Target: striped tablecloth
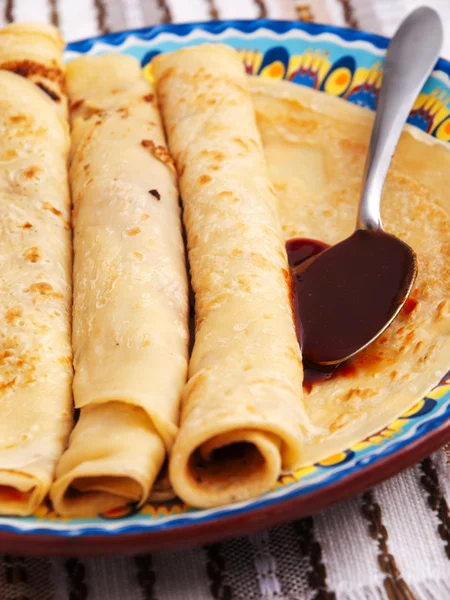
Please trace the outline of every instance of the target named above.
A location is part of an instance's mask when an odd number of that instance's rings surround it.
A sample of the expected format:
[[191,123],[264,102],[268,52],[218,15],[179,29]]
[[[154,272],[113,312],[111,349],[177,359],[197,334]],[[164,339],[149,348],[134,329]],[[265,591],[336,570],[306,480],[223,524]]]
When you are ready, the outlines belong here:
[[[311,518],[304,519],[251,536],[186,551],[147,554],[134,557],[100,558],[39,559],[5,555],[0,558],[0,600],[258,600],[450,600],[450,520],[448,506],[450,495],[450,475],[444,450],[413,468],[354,499]],[[4,23],[19,20],[47,21],[58,25],[68,41],[105,32],[166,22],[179,22],[224,18],[253,18],[264,17],[313,20],[369,30],[390,35],[404,14],[422,4],[434,5],[449,28],[443,54],[450,59],[450,0],[312,0],[308,1],[280,0],[0,0],[0,18]]]

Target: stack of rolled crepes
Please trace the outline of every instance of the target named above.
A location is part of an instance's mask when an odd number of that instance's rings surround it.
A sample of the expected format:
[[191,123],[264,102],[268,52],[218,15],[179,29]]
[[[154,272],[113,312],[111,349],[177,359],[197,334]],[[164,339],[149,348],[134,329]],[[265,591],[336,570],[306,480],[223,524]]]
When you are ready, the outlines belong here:
[[[0,355],[0,513],[30,514],[49,492],[56,511],[65,516],[88,516],[167,494],[164,464],[169,455],[169,478],[175,492],[190,505],[206,507],[252,497],[271,488],[282,470],[292,470],[300,463],[303,429],[310,427],[302,405],[302,365],[292,312],[290,278],[274,192],[270,182],[243,69],[237,54],[223,45],[207,46],[158,57],[154,65],[156,90],[143,78],[139,63],[131,57],[116,55],[78,58],[62,69],[62,43],[53,28],[19,25],[0,31],[1,124],[0,155],[1,346]],[[195,304],[196,337],[188,375],[188,288],[177,184],[181,190]],[[68,137],[66,86],[72,132],[69,175],[73,207],[73,392],[77,421],[72,431],[70,319],[71,244],[67,169]],[[155,93],[159,98],[174,163],[167,149]]]
[[56,464],[62,452],[72,424],[72,354],[70,342],[71,265],[70,205],[67,172],[67,158],[69,147],[69,133],[64,92],[63,41],[52,27],[29,25],[11,25],[0,32],[0,172],[0,510],[1,514],[29,515],[44,500],[52,481]]

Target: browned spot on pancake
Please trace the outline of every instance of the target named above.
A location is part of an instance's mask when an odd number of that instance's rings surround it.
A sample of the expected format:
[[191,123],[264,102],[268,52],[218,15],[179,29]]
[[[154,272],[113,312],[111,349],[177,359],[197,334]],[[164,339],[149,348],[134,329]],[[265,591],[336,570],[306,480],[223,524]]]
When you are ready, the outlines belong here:
[[348,151],[356,155],[365,156],[367,149],[367,145],[363,143],[350,139],[342,139],[339,144],[344,151]]
[[33,263],[35,263],[39,261],[41,257],[39,251],[37,247],[32,247],[27,249],[26,249],[23,254],[24,258],[29,261]]
[[54,292],[52,285],[46,282],[38,282],[40,283],[33,284],[24,291],[27,292],[32,292],[40,296],[51,297],[55,299],[61,300],[65,299],[62,293]]
[[216,150],[204,150],[198,155],[201,157],[207,157],[219,162],[224,161],[227,157],[227,156],[224,152]]
[[341,377],[345,377],[349,378],[355,376],[357,371],[356,367],[354,363],[344,363],[343,365],[339,367],[339,376]]
[[150,103],[154,101],[155,97],[153,96],[155,95],[150,93],[143,96],[143,100]]
[[413,353],[416,354],[420,352],[424,347],[424,343],[422,341],[418,341],[420,342],[417,342],[415,346],[414,345]]
[[232,256],[239,256],[243,254],[243,252],[242,250],[238,248],[234,248],[231,253]]
[[234,196],[233,192],[229,191],[225,191],[218,193],[216,196],[219,198],[227,198],[232,197]]
[[133,255],[139,260],[141,260],[145,257],[144,256],[141,252],[136,252],[138,251],[134,252],[133,251]]
[[60,96],[55,92],[41,82],[37,82],[36,85],[48,95],[52,100],[56,102],[60,102],[61,100]]
[[136,227],[126,230],[126,235],[130,236],[134,236],[139,234],[141,231],[142,230],[138,227]]
[[9,121],[14,124],[28,121],[28,117],[26,115],[22,114],[16,114],[18,115],[13,115],[9,117]]
[[[270,261],[262,254],[258,252],[250,252],[249,256],[253,265],[261,269],[267,270],[270,269],[271,265]],[[290,278],[289,274],[286,269],[282,269],[282,273],[286,283],[288,281],[290,286]]]
[[140,218],[143,221],[145,221],[149,219],[150,217],[150,215],[146,213],[143,213]]
[[402,314],[405,316],[410,314],[414,311],[418,304],[418,300],[414,298],[411,297],[407,299],[405,304],[402,309]]
[[159,201],[161,197],[159,191],[155,189],[151,189],[150,191],[149,189],[149,193]]
[[294,290],[292,282],[291,276],[288,270],[283,267],[281,270],[285,283],[288,293],[289,302],[291,311],[292,318],[294,323],[296,323],[296,319],[294,305]]
[[250,151],[250,147],[247,141],[242,138],[238,137],[234,137],[233,140],[233,141],[246,151]]
[[8,389],[13,387],[15,383],[16,379],[16,377],[13,377],[12,379],[4,383],[2,382],[0,382],[0,391],[4,391]]
[[173,160],[166,147],[161,145],[157,145],[151,140],[145,139],[141,141],[141,146],[150,151],[151,154],[158,160],[164,164],[175,174],[175,168]]
[[364,399],[372,397],[378,394],[375,390],[367,388],[366,389],[362,388],[352,388],[342,396],[341,401],[345,403],[351,402],[354,399]]
[[209,183],[213,180],[212,179],[209,175],[204,174],[199,177],[197,181],[200,185],[204,185]]
[[10,160],[16,158],[18,155],[16,150],[14,149],[8,149],[2,154],[1,159],[2,160]]
[[[102,122],[101,116],[103,112],[102,108],[90,105],[86,105],[83,107],[82,118],[85,120],[87,120],[94,116],[97,116],[97,121],[95,122],[95,126],[100,125]],[[88,136],[87,141],[91,139],[92,133]]]
[[23,77],[33,80],[39,78],[45,79],[57,83],[61,89],[64,89],[64,72],[55,60],[51,61],[51,66],[42,64],[42,63],[26,59],[21,60],[7,61],[1,64],[1,69],[11,71]]
[[352,363],[355,370],[360,370],[373,371],[383,362],[381,361],[387,360],[381,350],[377,351],[375,347],[372,346],[358,354],[353,360]]
[[448,300],[441,300],[443,301],[439,302],[436,308],[436,318],[438,319],[443,318],[449,315],[450,304]]
[[32,229],[33,227],[31,223],[29,222],[27,222],[20,226],[23,229]]
[[71,111],[75,111],[79,109],[83,106],[84,102],[84,99],[78,99],[70,104],[70,109]]
[[118,109],[117,108],[117,112],[121,115],[122,118],[126,118],[129,117],[129,109],[126,107],[122,107]]
[[9,323],[13,323],[15,319],[20,318],[22,315],[22,309],[19,307],[15,307],[10,309],[9,309],[6,314],[6,321]]
[[61,216],[62,214],[62,212],[57,209],[50,203],[46,201],[47,202],[43,202],[41,206],[42,208],[51,212],[55,215],[57,216]]
[[42,169],[38,166],[29,166],[24,172],[24,176],[28,179],[34,179],[41,170]]
[[175,68],[173,67],[169,67],[171,68],[166,69],[158,80],[158,85],[163,88],[164,83],[168,82],[168,81],[175,73]]
[[0,364],[3,364],[5,361],[5,359],[13,356],[13,353],[9,350],[8,349],[0,351]]
[[59,363],[65,365],[69,365],[69,367],[72,363],[72,357],[70,356],[60,356],[58,360]]

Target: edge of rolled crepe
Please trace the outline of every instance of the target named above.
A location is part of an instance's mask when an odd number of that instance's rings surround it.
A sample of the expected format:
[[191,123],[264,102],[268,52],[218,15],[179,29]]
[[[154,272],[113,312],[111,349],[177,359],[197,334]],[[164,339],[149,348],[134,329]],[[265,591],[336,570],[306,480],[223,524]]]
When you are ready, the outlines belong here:
[[[226,392],[226,402],[235,408],[234,414],[228,415],[224,409],[211,408],[208,421],[208,397],[213,408],[218,388],[216,377],[223,378],[223,363],[228,360],[222,356],[216,370],[215,366],[196,366],[183,392],[181,427],[170,457],[169,472],[174,491],[185,501],[197,507],[205,508],[248,499],[260,495],[273,487],[282,471],[291,472],[301,461],[302,433],[300,425],[309,430],[313,429],[302,406],[293,402],[281,402],[276,411],[268,418],[278,386],[292,399],[301,388],[301,367],[293,368],[295,383],[284,381],[276,370],[267,386],[258,384],[262,381],[260,375],[253,381],[251,371],[241,375],[241,383]],[[215,134],[225,127],[224,121],[208,123],[207,119],[223,106],[217,96],[207,96],[214,87],[214,77],[223,82],[229,79],[232,92],[229,106],[243,106],[246,82],[240,61],[233,49],[222,45],[206,45],[157,56],[153,62],[157,91],[163,111],[171,149],[181,173],[181,192],[183,197],[183,180],[193,196],[198,192],[193,181],[201,182],[202,176],[210,182],[218,180],[218,187],[214,189],[215,197],[220,196],[219,191],[232,189],[227,182],[226,173],[209,171],[203,165],[190,174],[187,166],[194,156],[188,154],[189,140],[199,134],[195,127],[185,138],[186,131],[176,129],[176,97],[166,104],[170,86],[177,85],[171,78],[179,77],[183,96],[193,93],[192,105],[198,102],[205,106],[206,118],[202,120],[202,109],[196,106],[191,114],[191,105],[183,104],[182,113],[186,121],[198,119],[200,130],[205,131],[208,124],[214,129],[211,155],[218,149]],[[264,174],[264,158],[257,140],[256,123],[253,131],[251,108],[238,113],[240,118],[251,124],[241,135],[257,143],[245,145],[248,153],[261,152],[261,157],[253,153],[253,159],[258,169],[258,182],[267,180],[267,188],[251,185],[248,194],[267,193],[270,183]],[[288,303],[288,294],[284,297],[286,288],[287,260],[280,258],[284,249],[280,226],[279,240],[275,242],[278,226],[275,219],[272,241],[277,258],[272,269],[272,282],[276,281],[283,298],[276,297],[282,304],[283,320],[289,311],[283,312]],[[287,348],[280,348],[280,357],[288,351],[291,362],[298,365],[300,353],[292,321]],[[236,139],[236,127],[232,124],[224,139],[225,144]],[[197,350],[204,358],[212,349],[200,350],[194,344],[193,359]],[[254,402],[268,409],[260,413],[255,409]],[[205,88],[198,84],[203,79],[208,82]],[[191,81],[200,87],[189,90]],[[186,224],[189,248],[190,229]],[[200,418],[200,403],[205,413]],[[228,112],[226,117],[231,123],[232,115]],[[197,356],[197,363],[202,363],[202,359]],[[266,197],[267,207],[271,202]],[[195,291],[195,270],[193,283]],[[214,51],[216,60],[211,56]]]
[[[226,492],[230,502],[236,502],[260,495],[273,487],[278,479],[281,468],[280,439],[269,430],[256,430],[248,429],[248,423],[244,423],[241,430],[234,423],[227,432],[221,426],[216,436],[211,429],[204,433],[198,432],[197,436],[185,441],[182,437],[172,453],[169,469],[174,490],[184,501],[197,507],[208,508],[222,503],[222,495]],[[242,478],[244,483],[241,487],[235,483]],[[172,476],[176,472],[176,477]]]
[[[53,445],[52,452],[57,453],[53,460],[50,452],[44,459],[41,454],[40,445],[45,438],[41,438],[38,444],[32,437],[27,443],[22,443],[14,448],[0,449],[0,496],[1,514],[25,516],[30,515],[43,501],[46,496],[52,481],[52,475],[59,457],[59,442],[52,441],[48,444]],[[64,120],[61,114],[54,110],[54,105],[46,93],[19,74],[7,70],[3,70],[0,65],[0,79],[4,80],[3,83],[8,82],[10,94],[15,94],[22,102],[24,98],[28,104],[31,100],[33,108],[39,115],[40,122],[49,122],[48,125],[59,126],[64,130],[63,135],[68,138],[68,125]],[[72,426],[72,416],[68,411],[60,415],[55,415],[55,418],[67,420],[66,432],[60,432],[66,439]],[[37,398],[46,392],[45,388],[35,386],[34,393]],[[61,394],[69,392],[66,388]],[[66,145],[68,151],[68,139]]]
[[[173,444],[177,426],[158,412],[157,406],[150,406],[148,393],[143,393],[141,385],[133,386],[132,381],[141,381],[143,373],[149,368],[148,358],[133,353],[128,367],[126,388],[117,384],[108,367],[99,371],[97,380],[88,378],[85,371],[82,379],[79,371],[74,383],[76,404],[80,411],[80,419],[72,432],[68,449],[58,465],[58,477],[52,487],[51,498],[57,511],[66,516],[84,516],[121,508],[131,503],[141,506],[150,498],[154,501],[163,501],[174,497],[163,466],[166,453]],[[68,65],[72,131],[72,161],[78,152],[84,153],[84,144],[92,135],[99,114],[117,114],[118,110],[128,114],[123,107],[130,109],[139,98],[139,104],[153,102],[153,91],[142,75],[139,62],[130,56],[104,54],[100,57],[80,57]],[[141,141],[147,128],[141,111],[139,115],[139,140],[136,144],[137,151],[148,153]],[[138,465],[132,463],[125,450],[127,445],[140,451]],[[158,160],[153,176],[169,166],[170,176],[174,177],[174,167]],[[96,435],[103,436],[104,442],[95,457]],[[149,110],[147,117],[152,128],[158,119]],[[152,172],[152,164],[147,158],[141,171]],[[167,398],[155,392],[151,397],[167,402]],[[83,453],[83,440],[90,444],[89,452]],[[178,358],[171,347],[173,369]],[[138,192],[142,184],[142,176],[135,182]],[[118,443],[112,448],[110,438],[113,434]],[[133,445],[127,443],[127,436],[132,436]],[[166,189],[168,182],[163,184],[159,175],[158,181]],[[88,67],[95,60],[97,67]],[[187,371],[187,356],[183,368]],[[113,426],[108,426],[109,416]]]
[[[50,497],[57,511],[69,517],[105,512],[130,503],[136,503],[139,507],[147,500],[153,481],[157,478],[159,469],[165,457],[165,446],[142,408],[119,402],[104,403],[84,407],[80,412],[80,418],[77,424],[81,422],[83,427],[75,427],[71,434],[68,448],[58,464],[58,471],[66,471],[56,479],[51,489]],[[127,462],[126,470],[121,462],[121,448],[126,455],[127,439],[132,430],[133,442],[138,439],[147,452],[144,469],[130,469]],[[108,420],[111,416],[114,420],[115,432],[114,437],[110,436],[106,445],[104,436],[100,445],[96,450],[97,434],[95,425],[102,424],[99,432],[103,437],[108,430]],[[108,459],[106,449],[116,446],[114,454],[116,461],[113,467]],[[80,461],[84,448],[89,448],[90,460]],[[101,414],[101,422],[96,418],[97,414]],[[98,472],[104,473],[99,477]]]
[[67,98],[65,90],[65,68],[62,55],[65,43],[57,28],[51,25],[42,23],[25,22],[23,23],[11,23],[0,30],[0,69],[13,72],[32,82],[53,100],[60,116],[67,120]]
[[[1,514],[6,515],[13,515],[26,516],[31,514],[43,501],[51,484],[48,468],[39,469],[40,461],[38,460],[27,465],[22,464],[19,456],[15,462],[14,457],[9,456],[7,461],[0,459],[2,467],[0,470],[0,496]],[[42,463],[43,468],[46,463]]]

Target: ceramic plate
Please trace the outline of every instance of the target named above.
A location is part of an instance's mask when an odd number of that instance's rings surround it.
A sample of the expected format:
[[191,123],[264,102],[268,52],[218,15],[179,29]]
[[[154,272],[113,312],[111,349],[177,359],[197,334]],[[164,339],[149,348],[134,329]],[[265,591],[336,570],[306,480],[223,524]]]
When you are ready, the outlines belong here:
[[[61,519],[43,507],[31,518],[0,517],[0,549],[25,554],[58,554],[124,552],[184,546],[239,535],[313,513],[355,494],[373,485],[422,459],[450,439],[450,371],[428,395],[384,430],[321,462],[302,468],[291,475],[282,477],[273,491],[258,499],[208,510],[194,510],[177,501],[157,506],[148,505],[137,511],[134,506],[90,519]],[[387,39],[362,32],[304,23],[260,20],[256,21],[231,21],[162,26],[107,35],[69,44],[66,54],[68,61],[82,54],[113,52],[131,54],[140,60],[146,75],[151,78],[150,60],[156,54],[210,41],[222,41],[238,49],[248,73],[256,76],[285,79],[343,97],[349,101],[374,109]],[[450,63],[440,60],[410,115],[409,122],[441,140],[450,141],[450,110],[446,107],[450,91]]]

